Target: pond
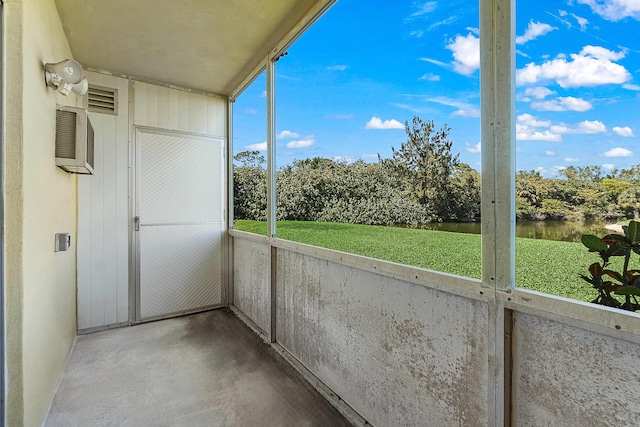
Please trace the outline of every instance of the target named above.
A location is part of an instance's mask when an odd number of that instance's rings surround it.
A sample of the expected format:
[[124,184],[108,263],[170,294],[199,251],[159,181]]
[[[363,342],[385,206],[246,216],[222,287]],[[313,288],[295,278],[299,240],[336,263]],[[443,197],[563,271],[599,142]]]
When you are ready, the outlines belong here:
[[[516,223],[516,237],[550,240],[576,242],[580,242],[582,234],[592,234],[600,237],[613,232],[605,228],[606,225],[615,222],[595,221],[574,222],[570,221],[522,221]],[[480,223],[448,223],[437,223],[425,224],[419,227],[425,229],[463,233],[480,234],[481,227]]]

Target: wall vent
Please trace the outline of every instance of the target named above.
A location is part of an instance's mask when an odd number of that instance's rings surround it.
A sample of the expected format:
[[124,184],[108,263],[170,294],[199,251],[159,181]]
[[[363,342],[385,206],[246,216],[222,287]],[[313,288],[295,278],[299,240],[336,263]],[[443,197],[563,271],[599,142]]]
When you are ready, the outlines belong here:
[[94,131],[85,109],[76,107],[58,105],[56,111],[55,154],[55,162],[57,166],[70,173],[89,174],[93,175],[94,159]]
[[113,115],[117,115],[118,97],[118,93],[117,89],[105,87],[89,84],[88,95],[88,102],[87,107],[89,112],[94,112]]

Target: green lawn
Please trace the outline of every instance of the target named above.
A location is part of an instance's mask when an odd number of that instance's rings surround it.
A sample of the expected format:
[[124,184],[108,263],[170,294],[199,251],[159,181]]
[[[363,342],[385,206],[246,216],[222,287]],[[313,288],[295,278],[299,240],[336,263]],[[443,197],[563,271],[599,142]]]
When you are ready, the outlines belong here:
[[[351,224],[296,221],[278,221],[277,232],[279,238],[429,269],[479,279],[481,275],[481,236],[477,235],[437,231]],[[516,242],[516,270],[517,286],[542,292],[590,302],[596,295],[596,291],[577,276],[586,272],[589,265],[599,260],[597,255],[589,252],[581,243],[576,243],[518,238]],[[235,225],[235,229],[266,235],[266,222],[238,220]]]

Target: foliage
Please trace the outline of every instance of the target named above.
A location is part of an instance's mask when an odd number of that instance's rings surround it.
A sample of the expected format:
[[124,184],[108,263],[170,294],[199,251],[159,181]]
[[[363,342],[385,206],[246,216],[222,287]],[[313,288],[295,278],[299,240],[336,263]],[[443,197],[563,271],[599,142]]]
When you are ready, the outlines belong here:
[[[640,270],[629,269],[629,264],[633,254],[640,254],[640,222],[631,221],[628,226],[623,227],[624,235],[616,234],[610,234],[601,238],[587,234],[582,236],[582,243],[592,252],[598,253],[601,258],[601,262],[592,263],[589,267],[590,276],[580,274],[581,278],[590,284],[599,294],[592,302],[598,304],[633,311],[640,310],[640,305],[637,298],[640,294]],[[610,269],[610,261],[611,257],[623,257],[624,262],[621,273]]]
[[233,184],[234,198],[234,218],[249,218],[266,221],[267,197],[267,189],[266,172],[264,168],[265,160],[258,151],[245,151],[234,155],[234,161],[241,165],[234,164],[234,180]]
[[402,143],[398,150],[392,147],[393,162],[405,177],[410,186],[411,193],[421,205],[427,206],[430,211],[440,220],[447,219],[455,219],[462,214],[457,207],[455,203],[451,203],[454,190],[453,174],[459,163],[458,159],[459,155],[454,155],[450,152],[453,141],[447,139],[450,128],[444,126],[439,130],[435,130],[434,121],[423,121],[418,116],[414,116],[411,125],[405,121],[405,131],[408,138],[406,142]]
[[[378,159],[378,163],[367,163],[363,161],[348,163],[320,157],[294,161],[276,171],[277,219],[355,223],[371,225],[414,225],[443,220],[474,221],[480,216],[480,174],[468,165],[458,163],[458,156],[451,153],[451,141],[447,140],[448,127],[435,132],[433,122],[425,122],[414,116],[412,127],[405,123],[408,140],[397,150],[393,149],[393,159]],[[234,218],[266,220],[266,193],[267,187],[264,157],[256,151],[245,151],[234,156]]]
[[[277,219],[355,223],[371,225],[415,225],[438,221],[477,221],[480,216],[480,173],[468,165],[458,161],[458,154],[451,153],[452,141],[448,139],[449,128],[444,126],[437,131],[433,121],[424,121],[415,116],[411,123],[405,122],[406,141],[397,149],[392,148],[392,158],[380,158],[374,163],[359,161],[351,163],[318,157],[294,161],[276,171]],[[563,170],[560,177],[546,178],[539,171],[519,171],[516,175],[516,214],[518,220],[567,220],[640,218],[640,164],[627,169],[609,171],[605,174],[600,166],[569,167]],[[234,214],[237,219],[266,220],[267,176],[264,157],[257,151],[245,151],[234,156]]]

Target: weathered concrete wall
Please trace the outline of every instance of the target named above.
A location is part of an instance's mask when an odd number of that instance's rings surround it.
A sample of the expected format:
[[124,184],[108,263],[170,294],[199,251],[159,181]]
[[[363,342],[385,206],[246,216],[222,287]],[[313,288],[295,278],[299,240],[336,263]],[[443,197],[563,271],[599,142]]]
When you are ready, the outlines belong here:
[[279,249],[277,259],[277,341],[373,425],[386,426],[449,425],[484,426],[488,424],[487,402],[488,376],[488,308],[486,303],[437,291],[424,287],[291,251]]
[[637,398],[640,381],[640,373],[636,367],[640,358],[640,345],[596,333],[532,315],[516,313],[514,317],[513,344],[513,425],[524,426],[636,426],[640,417],[640,404]]
[[234,293],[233,298],[233,304],[246,315],[260,328],[266,333],[270,333],[271,321],[271,308],[270,259],[270,249],[268,244],[258,242],[235,237],[233,246],[235,262],[233,266]]

